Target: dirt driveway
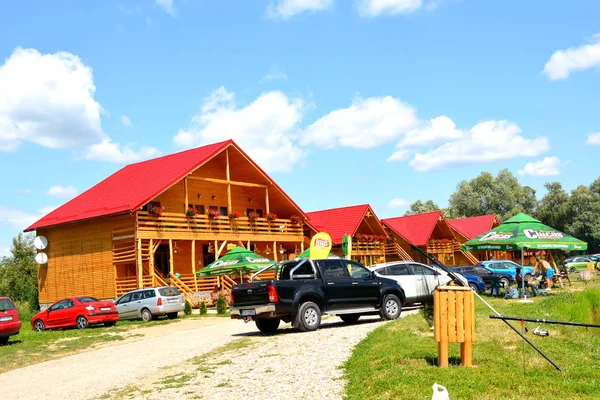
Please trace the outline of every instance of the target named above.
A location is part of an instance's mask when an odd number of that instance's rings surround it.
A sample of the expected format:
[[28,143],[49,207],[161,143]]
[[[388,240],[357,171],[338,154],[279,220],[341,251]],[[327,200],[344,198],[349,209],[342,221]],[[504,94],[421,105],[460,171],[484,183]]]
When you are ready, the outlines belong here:
[[344,325],[338,317],[324,318],[322,329],[309,333],[301,333],[286,325],[281,326],[279,335],[267,336],[259,334],[254,324],[220,318],[189,319],[168,325],[143,328],[135,332],[143,335],[97,349],[11,371],[0,375],[0,385],[3,400],[14,399],[78,399],[109,398],[126,399],[205,398],[235,399],[249,395],[248,390],[252,387],[252,399],[272,398],[276,385],[278,399],[337,399],[342,397],[344,384],[339,367],[350,355],[353,347],[372,330],[384,323],[377,318],[363,316],[357,325]]

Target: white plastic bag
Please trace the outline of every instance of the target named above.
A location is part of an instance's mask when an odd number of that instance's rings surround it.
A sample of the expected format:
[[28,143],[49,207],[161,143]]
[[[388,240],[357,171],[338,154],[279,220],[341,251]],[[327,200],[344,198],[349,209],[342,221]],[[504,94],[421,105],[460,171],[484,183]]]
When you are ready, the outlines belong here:
[[434,383],[432,387],[433,391],[432,400],[449,400],[449,394],[446,387],[443,386],[436,383]]

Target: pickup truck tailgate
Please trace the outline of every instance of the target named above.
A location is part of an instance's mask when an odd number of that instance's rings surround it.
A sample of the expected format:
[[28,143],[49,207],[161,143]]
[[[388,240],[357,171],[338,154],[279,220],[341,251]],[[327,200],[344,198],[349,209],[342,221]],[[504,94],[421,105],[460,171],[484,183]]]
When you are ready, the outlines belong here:
[[269,296],[267,287],[270,281],[266,281],[262,282],[255,282],[235,285],[232,287],[232,291],[234,300],[234,306],[237,307],[249,305],[265,304],[269,302]]

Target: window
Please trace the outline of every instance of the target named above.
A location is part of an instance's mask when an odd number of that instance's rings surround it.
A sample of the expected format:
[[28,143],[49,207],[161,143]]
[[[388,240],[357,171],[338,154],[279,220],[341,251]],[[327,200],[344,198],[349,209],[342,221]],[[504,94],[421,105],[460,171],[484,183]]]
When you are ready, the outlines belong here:
[[343,262],[346,266],[351,277],[351,278],[356,279],[366,279],[371,277],[370,273],[367,269],[360,265],[356,263],[352,262]]
[[[294,272],[293,279],[314,279],[315,277],[314,272],[311,265],[309,261],[304,261]],[[293,262],[285,263],[281,268],[279,279],[282,280],[290,280],[290,272],[303,261],[299,261],[297,262]]]
[[131,301],[133,301],[140,300],[142,297],[142,292],[133,292],[132,294]]
[[415,275],[435,275],[435,272],[431,269],[423,265],[415,264],[411,264],[411,267]]
[[143,298],[145,299],[152,298],[156,297],[155,291],[153,290],[145,290],[143,293]]
[[196,205],[188,204],[188,208],[191,208],[196,210],[198,214],[205,214],[205,206],[203,205]]
[[374,271],[381,275],[391,275],[389,268],[390,267],[384,266],[386,267],[377,268],[379,269],[374,269]]
[[168,287],[164,288],[160,288],[159,290],[159,294],[162,296],[176,296],[180,295],[180,293],[176,288],[172,287]]
[[409,275],[411,274],[406,264],[396,264],[388,267],[389,269],[389,275]]
[[327,260],[322,263],[324,263],[325,279],[344,279],[349,277],[348,272],[341,262],[332,260]]
[[11,300],[9,299],[0,299],[0,311],[13,310],[15,309],[15,307]]
[[117,304],[121,304],[129,302],[131,298],[131,295],[132,294],[128,293],[124,295],[117,301],[116,305]]
[[251,212],[255,212],[257,214],[259,218],[262,218],[263,216],[263,210],[261,209],[256,209],[248,208],[246,211],[246,216]]
[[82,303],[98,302],[98,299],[91,297],[78,297],[77,300]]

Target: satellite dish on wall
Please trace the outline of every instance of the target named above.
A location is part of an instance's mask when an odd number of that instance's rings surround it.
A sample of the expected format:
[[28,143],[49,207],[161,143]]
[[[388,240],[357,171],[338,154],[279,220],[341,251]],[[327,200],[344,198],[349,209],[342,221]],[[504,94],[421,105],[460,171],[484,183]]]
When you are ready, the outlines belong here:
[[37,236],[34,240],[34,247],[38,250],[44,250],[47,248],[48,244],[48,240],[43,236]]
[[38,253],[37,255],[36,253],[35,259],[38,264],[46,264],[48,261],[48,256],[44,253]]

